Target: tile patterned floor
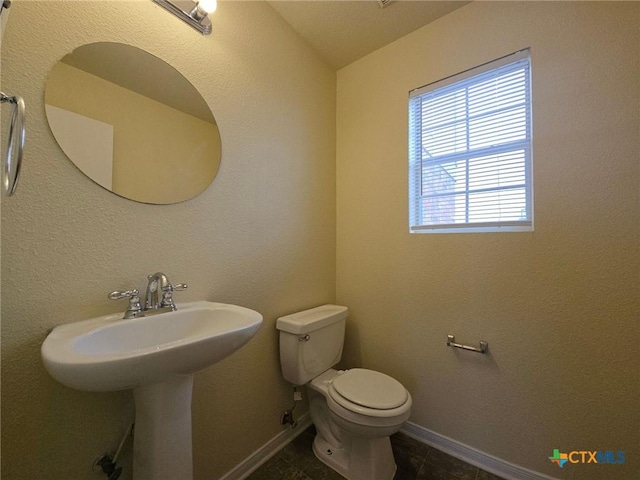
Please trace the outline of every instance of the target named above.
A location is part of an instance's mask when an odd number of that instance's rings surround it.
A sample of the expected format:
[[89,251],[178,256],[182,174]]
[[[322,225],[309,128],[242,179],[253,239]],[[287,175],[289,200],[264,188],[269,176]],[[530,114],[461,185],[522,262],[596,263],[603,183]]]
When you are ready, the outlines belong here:
[[[496,476],[464,462],[402,434],[398,433],[391,437],[393,450],[398,469],[394,480],[503,480]],[[344,480],[344,478],[318,460],[312,452],[312,443],[315,433],[315,429],[311,428],[300,435],[277,454],[249,476],[247,480]]]

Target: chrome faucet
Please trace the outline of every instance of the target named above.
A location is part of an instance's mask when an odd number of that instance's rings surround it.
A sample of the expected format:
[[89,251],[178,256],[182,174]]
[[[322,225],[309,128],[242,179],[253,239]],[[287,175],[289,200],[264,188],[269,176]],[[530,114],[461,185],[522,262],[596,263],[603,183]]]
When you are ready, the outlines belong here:
[[[165,274],[161,272],[158,272],[147,277],[148,281],[145,304],[145,311],[149,310],[168,309],[175,311],[176,307],[173,298],[173,291],[179,291],[184,290],[189,287],[185,284],[172,285]],[[162,291],[162,298],[160,301],[159,294]]]
[[[173,292],[184,290],[188,288],[187,284],[182,284],[172,285],[165,274],[160,271],[147,277],[148,283],[146,293],[146,299],[144,305],[144,310],[141,304],[138,290],[134,289],[126,291],[117,291],[111,292],[108,296],[109,299],[115,300],[123,298],[129,298],[129,305],[125,313],[123,318],[127,319],[151,315],[178,310],[173,299]],[[158,295],[162,291],[162,298]]]
[[147,276],[148,283],[146,291],[145,310],[160,308],[160,303],[158,291],[161,290],[170,284],[169,280],[165,274],[161,272],[158,272]]

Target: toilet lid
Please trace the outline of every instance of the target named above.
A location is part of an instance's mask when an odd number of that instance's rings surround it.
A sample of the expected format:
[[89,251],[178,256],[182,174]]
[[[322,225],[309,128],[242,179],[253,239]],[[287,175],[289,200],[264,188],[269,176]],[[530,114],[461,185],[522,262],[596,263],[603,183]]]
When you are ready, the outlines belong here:
[[333,390],[348,401],[367,408],[384,410],[396,408],[406,403],[408,399],[408,394],[403,385],[393,378],[380,372],[364,369],[351,369],[334,379],[332,383]]

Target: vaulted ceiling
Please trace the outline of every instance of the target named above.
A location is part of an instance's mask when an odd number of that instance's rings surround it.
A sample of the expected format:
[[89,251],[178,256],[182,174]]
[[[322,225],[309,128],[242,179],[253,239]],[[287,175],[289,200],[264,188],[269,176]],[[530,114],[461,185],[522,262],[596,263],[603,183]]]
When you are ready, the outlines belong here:
[[268,0],[271,5],[329,64],[338,69],[374,51],[468,3],[468,1],[392,0],[382,9],[378,0]]

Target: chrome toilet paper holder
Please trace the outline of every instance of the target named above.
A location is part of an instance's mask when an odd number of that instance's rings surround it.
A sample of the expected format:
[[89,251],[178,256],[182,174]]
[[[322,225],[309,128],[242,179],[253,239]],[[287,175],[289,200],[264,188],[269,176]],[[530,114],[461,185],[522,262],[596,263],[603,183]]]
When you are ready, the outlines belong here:
[[455,342],[455,336],[450,334],[447,337],[447,346],[458,348],[479,353],[484,354],[488,351],[488,342],[480,340],[479,347],[472,346],[458,343]]

